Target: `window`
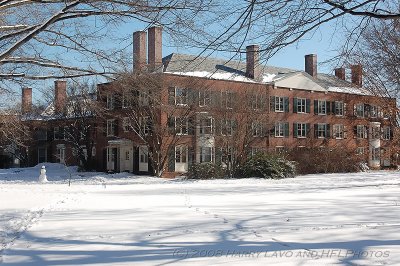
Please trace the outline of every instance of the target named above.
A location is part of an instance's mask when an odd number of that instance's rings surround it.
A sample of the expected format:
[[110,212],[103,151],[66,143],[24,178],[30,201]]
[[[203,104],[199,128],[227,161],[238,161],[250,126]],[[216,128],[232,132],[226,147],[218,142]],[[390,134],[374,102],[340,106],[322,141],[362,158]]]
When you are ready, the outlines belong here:
[[356,152],[357,155],[364,155],[365,153],[365,147],[357,147]]
[[264,109],[264,96],[259,94],[252,94],[250,98],[250,107],[255,110],[260,110]]
[[380,139],[380,127],[373,126],[372,128],[371,126],[371,139]]
[[106,105],[107,109],[112,110],[114,109],[115,105],[115,101],[114,94],[113,96],[110,92],[108,95],[107,93]]
[[364,104],[362,103],[358,104],[355,104],[354,107],[354,115],[358,117],[364,117]]
[[309,113],[309,100],[304,98],[294,98],[294,106],[295,112],[300,113]]
[[47,161],[47,149],[45,147],[41,147],[39,148],[38,149],[38,163],[42,163]]
[[336,139],[343,139],[344,137],[344,126],[341,124],[337,124],[333,125],[333,137]]
[[147,147],[143,148],[141,146],[140,150],[139,154],[140,154],[139,158],[139,162],[142,163],[148,163],[148,151]]
[[275,137],[289,137],[289,123],[283,122],[279,122],[275,124]]
[[209,106],[211,103],[210,91],[206,90],[200,90],[199,93],[199,105],[200,107]]
[[318,100],[314,102],[317,103],[317,114],[320,115],[326,115],[327,113],[327,102],[324,100]]
[[54,140],[58,140],[60,136],[60,131],[59,127],[54,127]]
[[175,149],[175,162],[178,163],[186,163],[187,161],[187,150],[188,152],[187,146],[182,145],[180,146],[176,146]]
[[175,134],[178,135],[188,135],[188,120],[187,118],[183,118],[175,117]]
[[324,123],[314,124],[315,134],[316,132],[315,136],[318,138],[325,138],[329,137],[328,130],[329,130],[328,126],[329,125]]
[[383,134],[382,138],[385,140],[390,140],[391,138],[391,128],[387,126],[386,126],[384,127],[383,128]]
[[130,160],[130,152],[131,151],[127,150],[125,152],[125,160],[128,160],[126,161]]
[[186,88],[175,88],[175,104],[178,105],[187,105],[188,103],[188,89]]
[[233,97],[233,92],[229,91],[223,91],[221,94],[222,98],[221,96],[222,102],[222,106],[228,109],[232,109],[233,107],[233,101],[234,95]]
[[380,148],[372,148],[371,153],[372,160],[380,160]]
[[339,116],[343,116],[344,114],[344,102],[342,101],[335,101],[334,104],[335,111],[334,109],[335,115]]
[[369,108],[370,108],[369,113],[370,117],[373,118],[377,118],[378,116],[378,107],[376,106],[371,105]]
[[125,90],[122,95],[122,108],[127,108],[131,106],[132,106],[132,102],[130,97],[132,96],[127,92]]
[[229,120],[225,119],[221,121],[221,135],[228,136],[232,136],[234,131],[234,129],[236,122],[235,120]]
[[233,148],[231,147],[224,147],[226,148],[221,148],[221,161],[226,164],[228,163],[228,164],[232,162],[233,150]]
[[145,136],[150,134],[151,132],[152,122],[149,116],[145,116],[140,118],[140,127],[141,133]]
[[276,145],[275,150],[278,154],[282,154],[286,152],[286,150],[284,146],[277,146]]
[[129,118],[130,117],[124,117],[122,123],[123,123],[122,127],[123,127],[124,132],[128,132],[131,128],[131,122]]
[[255,137],[261,137],[263,134],[263,124],[261,122],[257,121],[256,122],[252,122],[251,126],[252,130],[252,135]]
[[275,97],[275,112],[284,112],[284,98],[282,97]]
[[264,153],[264,149],[263,148],[255,147],[251,147],[251,156],[255,156],[257,154]]
[[139,106],[145,106],[149,105],[149,93],[146,91],[139,91],[139,95],[138,100]]
[[107,136],[114,136],[115,134],[115,121],[114,119],[110,119],[108,120],[107,121],[107,128],[106,130]]
[[307,134],[307,124],[305,123],[294,123],[294,136],[298,138],[306,138]]
[[211,147],[200,147],[200,163],[207,162],[212,162],[213,160],[213,148]]
[[356,128],[356,137],[359,138],[367,138],[367,126],[361,125],[357,125]]
[[212,134],[213,132],[213,119],[210,117],[205,117],[200,119],[200,134]]

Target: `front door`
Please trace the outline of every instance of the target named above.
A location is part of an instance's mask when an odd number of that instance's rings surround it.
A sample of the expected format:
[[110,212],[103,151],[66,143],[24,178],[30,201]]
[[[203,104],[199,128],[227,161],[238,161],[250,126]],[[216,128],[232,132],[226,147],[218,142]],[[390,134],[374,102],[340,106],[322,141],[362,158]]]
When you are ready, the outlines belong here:
[[133,147],[121,147],[121,172],[125,171],[132,172],[133,172]]
[[147,146],[140,146],[139,149],[139,171],[142,172],[148,172],[148,150]]
[[107,170],[110,171],[117,172],[117,148],[108,147],[107,150]]

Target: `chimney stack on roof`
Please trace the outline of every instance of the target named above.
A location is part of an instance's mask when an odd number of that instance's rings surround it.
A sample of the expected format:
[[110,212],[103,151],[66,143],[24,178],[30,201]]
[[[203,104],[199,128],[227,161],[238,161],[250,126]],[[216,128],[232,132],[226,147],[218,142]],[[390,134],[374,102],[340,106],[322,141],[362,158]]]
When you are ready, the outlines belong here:
[[54,80],[55,86],[55,98],[54,103],[55,109],[55,113],[62,113],[65,111],[65,107],[67,98],[66,85],[66,81],[64,80],[56,80],[55,82]]
[[359,86],[360,88],[362,85],[362,65],[360,64],[356,64],[358,65],[351,65],[351,82],[355,85]]
[[156,71],[161,67],[162,63],[162,29],[163,28],[154,26],[155,27],[150,27],[148,30],[148,57],[149,71],[154,72],[152,71]]
[[343,68],[336,68],[335,71],[335,76],[340,79],[342,80],[346,80],[346,72],[345,68],[341,67]]
[[309,55],[305,55],[305,72],[306,72],[310,75],[314,77],[317,77],[317,55],[315,54],[307,54]]
[[259,80],[261,77],[259,61],[259,46],[257,45],[251,45],[246,47],[246,77],[256,79],[254,80]]
[[145,70],[146,65],[147,61],[146,54],[146,39],[147,35],[145,31],[138,31],[133,33],[133,68],[134,72],[140,72]]
[[26,114],[30,112],[31,112],[32,108],[32,88],[29,88],[25,87],[27,88],[22,88],[22,95],[21,110],[22,114]]

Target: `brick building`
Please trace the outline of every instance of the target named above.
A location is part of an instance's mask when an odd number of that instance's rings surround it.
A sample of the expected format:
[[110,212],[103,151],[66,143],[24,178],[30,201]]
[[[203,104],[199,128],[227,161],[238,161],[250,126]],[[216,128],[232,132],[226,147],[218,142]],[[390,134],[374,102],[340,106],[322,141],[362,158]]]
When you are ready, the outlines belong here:
[[[99,84],[96,94],[85,100],[67,97],[65,81],[55,81],[55,100],[40,117],[28,117],[33,90],[23,88],[22,109],[34,133],[34,139],[29,149],[30,165],[46,161],[80,163],[75,151],[80,145],[84,156],[92,155],[92,160],[96,169],[105,171],[147,173],[158,167],[158,172],[166,176],[172,176],[187,171],[191,163],[211,161],[228,165],[233,161],[261,151],[277,151],[307,147],[336,148],[354,152],[364,157],[370,166],[375,168],[390,165],[394,153],[393,138],[396,103],[395,99],[374,96],[362,87],[362,65],[351,66],[351,79],[347,81],[345,68],[335,69],[335,75],[317,73],[317,55],[305,55],[305,71],[259,65],[258,45],[247,46],[246,63],[178,54],[170,54],[162,59],[162,28],[154,27],[147,32],[134,32],[134,73],[129,81]],[[71,115],[70,106],[79,101],[89,101],[96,104],[97,111],[81,113],[86,119],[85,135],[71,146],[70,135],[72,122],[79,120],[75,114]]]

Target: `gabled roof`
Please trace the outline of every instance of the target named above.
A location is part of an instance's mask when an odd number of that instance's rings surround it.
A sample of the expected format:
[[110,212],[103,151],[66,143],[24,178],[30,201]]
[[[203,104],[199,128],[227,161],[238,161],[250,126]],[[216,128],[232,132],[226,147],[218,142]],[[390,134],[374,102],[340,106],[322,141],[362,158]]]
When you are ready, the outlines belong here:
[[347,81],[339,79],[335,76],[321,73],[317,74],[317,77],[313,77],[304,71],[286,68],[271,66],[261,66],[261,80],[259,81],[246,77],[246,63],[233,60],[226,62],[226,60],[214,58],[173,53],[163,58],[163,63],[164,67],[163,72],[177,75],[201,77],[205,77],[213,79],[239,81],[253,83],[271,83],[281,87],[287,87],[295,89],[330,92],[337,92],[353,94],[370,95],[370,93],[364,89],[358,87]]

